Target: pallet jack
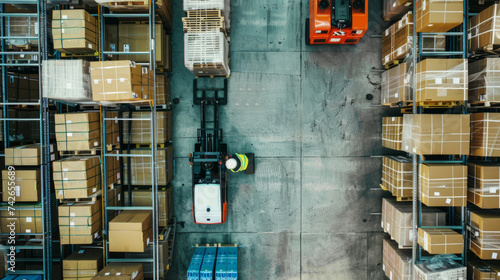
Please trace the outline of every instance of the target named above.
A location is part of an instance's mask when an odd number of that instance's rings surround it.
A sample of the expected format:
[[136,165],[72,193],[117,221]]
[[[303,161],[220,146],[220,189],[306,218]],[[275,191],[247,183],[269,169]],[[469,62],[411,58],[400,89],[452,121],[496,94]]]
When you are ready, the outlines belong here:
[[[196,224],[221,224],[226,221],[228,204],[227,201],[227,170],[225,163],[227,156],[227,144],[223,143],[223,129],[219,127],[218,105],[227,105],[227,79],[224,79],[224,88],[198,88],[197,78],[193,80],[193,104],[200,105],[201,113],[201,127],[197,131],[197,140],[194,153],[190,154],[189,158],[192,169],[193,219]],[[254,158],[253,154],[246,154],[250,161],[248,170],[253,174],[254,168]],[[212,105],[213,113],[213,120],[207,120],[207,112]]]
[[305,35],[306,45],[315,44],[357,44],[366,32],[368,27],[368,0],[309,0],[309,17],[306,21],[305,26]]

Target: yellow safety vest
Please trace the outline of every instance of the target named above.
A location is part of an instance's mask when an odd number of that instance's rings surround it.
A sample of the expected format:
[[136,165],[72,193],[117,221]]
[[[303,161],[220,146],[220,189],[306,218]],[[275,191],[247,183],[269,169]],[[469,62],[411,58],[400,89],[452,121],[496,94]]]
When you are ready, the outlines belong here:
[[247,156],[245,155],[235,153],[237,160],[241,161],[240,162],[240,168],[237,170],[231,169],[231,171],[235,173],[237,172],[246,170],[248,166],[248,161],[249,163]]

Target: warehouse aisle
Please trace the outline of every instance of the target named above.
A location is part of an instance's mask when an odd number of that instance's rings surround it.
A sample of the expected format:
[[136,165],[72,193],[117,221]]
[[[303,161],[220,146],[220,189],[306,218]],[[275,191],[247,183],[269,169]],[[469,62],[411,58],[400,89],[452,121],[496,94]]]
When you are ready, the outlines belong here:
[[[236,243],[246,247],[239,250],[239,273],[242,279],[383,279],[382,262],[382,231],[380,224],[381,194],[379,186],[381,170],[381,158],[370,156],[383,154],[381,144],[380,72],[371,69],[381,69],[381,38],[371,38],[371,34],[380,35],[388,25],[382,21],[381,0],[370,1],[370,20],[368,32],[357,46],[304,46],[304,20],[308,17],[308,0],[279,0],[253,1],[231,0],[231,76],[229,84],[229,103],[219,111],[229,152],[255,152],[256,158],[256,175],[229,174],[229,202],[228,221],[222,225],[199,226],[193,223],[191,213],[191,177],[188,157],[196,140],[196,129],[199,125],[199,107],[192,106],[192,74],[183,66],[182,1],[174,1],[173,70],[171,81],[172,98],[179,98],[174,119],[174,142],[176,154],[176,175],[174,181],[174,203],[177,220],[186,222],[184,228],[178,227],[173,269],[168,273],[173,279],[185,279],[187,268],[196,243]],[[366,94],[373,94],[373,100],[367,100]]]

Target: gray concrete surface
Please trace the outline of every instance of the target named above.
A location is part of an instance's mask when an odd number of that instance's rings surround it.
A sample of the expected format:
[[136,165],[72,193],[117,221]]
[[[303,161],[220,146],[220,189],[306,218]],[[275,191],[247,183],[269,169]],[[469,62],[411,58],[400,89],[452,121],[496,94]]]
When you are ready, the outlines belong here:
[[[253,152],[257,155],[255,175],[229,174],[229,202],[228,221],[222,225],[202,226],[192,223],[190,172],[188,155],[193,149],[199,124],[199,107],[192,105],[192,74],[183,66],[182,1],[176,0],[174,4],[173,53],[174,68],[171,78],[172,98],[180,98],[180,103],[175,105],[174,132],[176,175],[173,182],[174,190],[175,215],[179,221],[185,221],[185,228],[178,228],[173,267],[169,273],[170,279],[185,279],[188,265],[196,243],[237,243],[242,246],[239,251],[239,279],[337,279],[342,280],[383,279],[381,245],[383,233],[380,227],[381,193],[377,188],[380,181],[381,158],[376,156],[384,153],[381,147],[381,116],[388,113],[378,105],[380,100],[381,38],[370,35],[380,35],[389,24],[382,22],[382,0],[370,1],[369,31],[357,46],[306,46],[304,42],[304,22],[308,15],[308,0],[261,0],[257,1],[231,0],[231,63],[232,73],[229,83],[229,104],[221,108],[221,121],[229,152]],[[366,99],[366,94],[374,94],[374,99],[370,101]]]

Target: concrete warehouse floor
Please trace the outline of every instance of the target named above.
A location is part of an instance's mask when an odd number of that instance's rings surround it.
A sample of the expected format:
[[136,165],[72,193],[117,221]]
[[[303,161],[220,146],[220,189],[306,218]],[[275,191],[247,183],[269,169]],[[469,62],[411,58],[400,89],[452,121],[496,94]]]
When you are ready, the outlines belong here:
[[[173,267],[169,274],[174,279],[186,279],[186,272],[196,243],[237,243],[241,245],[238,262],[240,279],[337,279],[341,280],[384,279],[382,268],[382,230],[380,226],[381,199],[382,193],[379,187],[381,172],[381,158],[371,156],[384,154],[381,144],[381,116],[386,112],[380,107],[381,41],[381,34],[389,24],[382,21],[382,0],[369,0],[370,15],[369,30],[358,45],[332,46],[304,46],[304,22],[308,15],[308,0],[231,0],[231,77],[229,81],[229,103],[220,109],[221,124],[229,152],[254,152],[256,156],[256,175],[229,174],[229,201],[228,220],[225,224],[201,226],[193,223],[191,208],[192,204],[191,175],[188,154],[193,151],[200,120],[199,106],[192,105],[192,81],[194,77],[183,65],[182,1],[175,0],[174,5],[172,97],[181,99],[175,107],[174,122],[175,167],[174,192],[175,214],[178,221],[185,221],[185,228],[178,227]],[[373,94],[373,100],[366,100],[366,94]]]

